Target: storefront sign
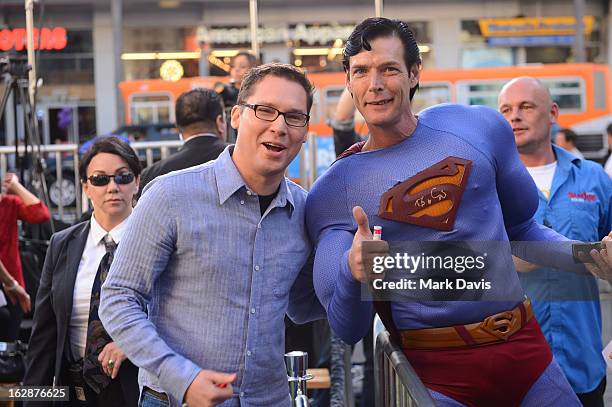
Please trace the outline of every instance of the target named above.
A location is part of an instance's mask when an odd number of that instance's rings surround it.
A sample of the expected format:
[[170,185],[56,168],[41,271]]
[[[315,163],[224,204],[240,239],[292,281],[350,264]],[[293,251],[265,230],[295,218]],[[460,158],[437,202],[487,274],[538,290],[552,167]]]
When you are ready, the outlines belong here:
[[[48,50],[59,50],[64,49],[67,45],[67,32],[65,28],[61,27],[50,28],[34,29],[34,45],[35,49]],[[11,50],[22,51],[27,49],[27,37],[25,28],[18,28],[14,29],[6,29],[0,30],[0,51],[7,51]]]
[[[517,18],[505,19],[481,19],[479,22],[481,32],[484,37],[518,37],[541,36],[562,36],[575,35],[576,31],[576,19],[572,16],[566,17]],[[583,20],[584,24],[584,33],[589,35],[592,31],[594,26],[594,16],[585,16]]]
[[[259,43],[281,43],[289,41],[301,41],[309,45],[318,44],[327,44],[336,40],[337,38],[346,39],[354,29],[354,25],[334,25],[310,26],[300,23],[293,28],[283,27],[260,27],[258,31]],[[198,42],[209,44],[248,44],[251,40],[250,30],[248,27],[240,28],[208,28],[200,25],[197,30],[196,37]]]
[[487,38],[487,44],[491,46],[505,46],[518,47],[541,46],[570,46],[574,44],[575,40],[575,35],[569,35],[567,36],[561,35],[555,36],[530,36],[508,37],[493,37]]

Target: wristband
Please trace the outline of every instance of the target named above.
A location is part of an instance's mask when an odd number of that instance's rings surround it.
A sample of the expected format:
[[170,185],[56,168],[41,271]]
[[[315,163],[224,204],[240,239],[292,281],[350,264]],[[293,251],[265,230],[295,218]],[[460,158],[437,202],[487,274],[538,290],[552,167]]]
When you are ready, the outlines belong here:
[[12,285],[8,286],[7,285],[3,283],[3,286],[6,291],[13,291],[17,290],[18,286],[18,284],[16,280],[13,280]]

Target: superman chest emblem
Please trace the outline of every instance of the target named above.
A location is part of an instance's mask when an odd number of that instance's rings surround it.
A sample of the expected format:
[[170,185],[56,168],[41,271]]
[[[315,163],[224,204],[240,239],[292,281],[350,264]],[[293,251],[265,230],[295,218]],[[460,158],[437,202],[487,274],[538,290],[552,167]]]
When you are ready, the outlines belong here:
[[381,198],[378,215],[382,218],[416,225],[444,231],[449,231],[453,229],[455,218],[470,172],[472,161],[455,157],[448,157],[443,160],[420,172],[408,179],[399,183],[384,193]]

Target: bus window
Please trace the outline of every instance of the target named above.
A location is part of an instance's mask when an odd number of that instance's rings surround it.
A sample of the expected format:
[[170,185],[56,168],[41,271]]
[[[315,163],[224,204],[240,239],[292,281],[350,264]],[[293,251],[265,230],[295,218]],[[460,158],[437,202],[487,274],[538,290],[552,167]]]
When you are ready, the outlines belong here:
[[[541,78],[542,83],[549,88],[553,100],[559,105],[560,113],[574,113],[584,111],[584,87],[582,82],[579,78],[571,79],[551,79]],[[482,105],[497,109],[497,98],[502,87],[508,81],[502,80],[503,81],[469,82],[459,83],[457,86],[457,97],[458,103],[473,105]]]
[[418,112],[424,109],[440,103],[446,103],[451,101],[451,92],[450,85],[448,84],[421,83],[418,90],[415,95],[412,102],[412,109],[414,112]]
[[172,97],[168,94],[135,94],[130,96],[130,106],[131,124],[145,124],[168,123],[174,122],[172,104]]
[[169,123],[171,122],[170,117],[170,106],[166,105],[160,105],[162,106],[158,106],[158,122],[163,123]]
[[497,100],[500,90],[507,81],[505,80],[501,80],[499,81],[467,82],[458,83],[457,88],[457,102],[461,104],[474,105],[482,105],[497,109]]
[[543,78],[542,81],[549,89],[552,99],[559,107],[561,114],[566,113],[574,113],[581,112],[585,110],[584,96],[585,92],[583,81],[579,78],[557,79],[551,79]]

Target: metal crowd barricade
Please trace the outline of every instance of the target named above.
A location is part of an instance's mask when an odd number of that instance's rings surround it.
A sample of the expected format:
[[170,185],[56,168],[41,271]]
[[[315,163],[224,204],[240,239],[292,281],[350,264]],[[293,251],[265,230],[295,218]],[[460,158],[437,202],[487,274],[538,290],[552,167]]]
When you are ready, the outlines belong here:
[[299,171],[300,171],[300,184],[305,190],[310,190],[317,177],[317,156],[316,152],[317,146],[316,142],[317,134],[313,132],[309,132],[307,138],[308,152],[305,148],[301,148],[299,153],[300,161]]
[[153,141],[131,142],[130,145],[138,154],[142,161],[144,156],[147,168],[156,161],[166,158],[183,145],[183,140],[167,140],[165,141]]
[[375,387],[376,407],[435,407],[435,403],[428,391],[417,375],[400,348],[391,342],[388,331],[382,331],[376,336],[375,353]]
[[[53,189],[48,183],[49,192],[52,204],[50,210],[61,220],[69,220],[68,212],[76,212],[76,217],[88,209],[88,203],[82,199],[82,189],[80,185],[78,168],[79,164],[78,144],[52,144],[40,146],[40,152],[45,157],[48,168],[46,172],[47,180],[54,176]],[[141,159],[148,166],[160,159],[166,158],[184,143],[180,140],[172,140],[170,141],[136,142],[130,143]],[[5,174],[9,168],[14,168],[15,156],[15,146],[0,146],[0,174]],[[75,202],[74,207],[66,207],[65,200],[67,192],[63,189],[66,172],[72,174],[69,181],[74,184]],[[25,155],[25,147],[22,145],[16,148],[20,156]],[[31,146],[27,150],[31,155]]]
[[[81,188],[79,188],[78,175],[79,158],[78,155],[78,145],[74,144],[59,144],[55,145],[44,145],[40,146],[40,152],[46,159],[47,163],[54,162],[55,168],[55,184],[57,188],[50,189],[48,184],[49,194],[53,194],[52,205],[50,209],[58,214],[59,218],[63,220],[67,209],[64,204],[64,196],[65,192],[62,187],[64,178],[64,169],[70,170],[74,177],[73,181],[75,188],[75,200],[77,207],[80,207],[81,201]],[[9,166],[9,161],[15,161],[15,146],[0,146],[0,173],[5,174]],[[16,148],[20,156],[24,155],[26,151],[25,146],[21,145]],[[28,147],[28,153],[32,154],[32,148],[38,149],[38,147]],[[46,175],[51,175],[48,170]]]

